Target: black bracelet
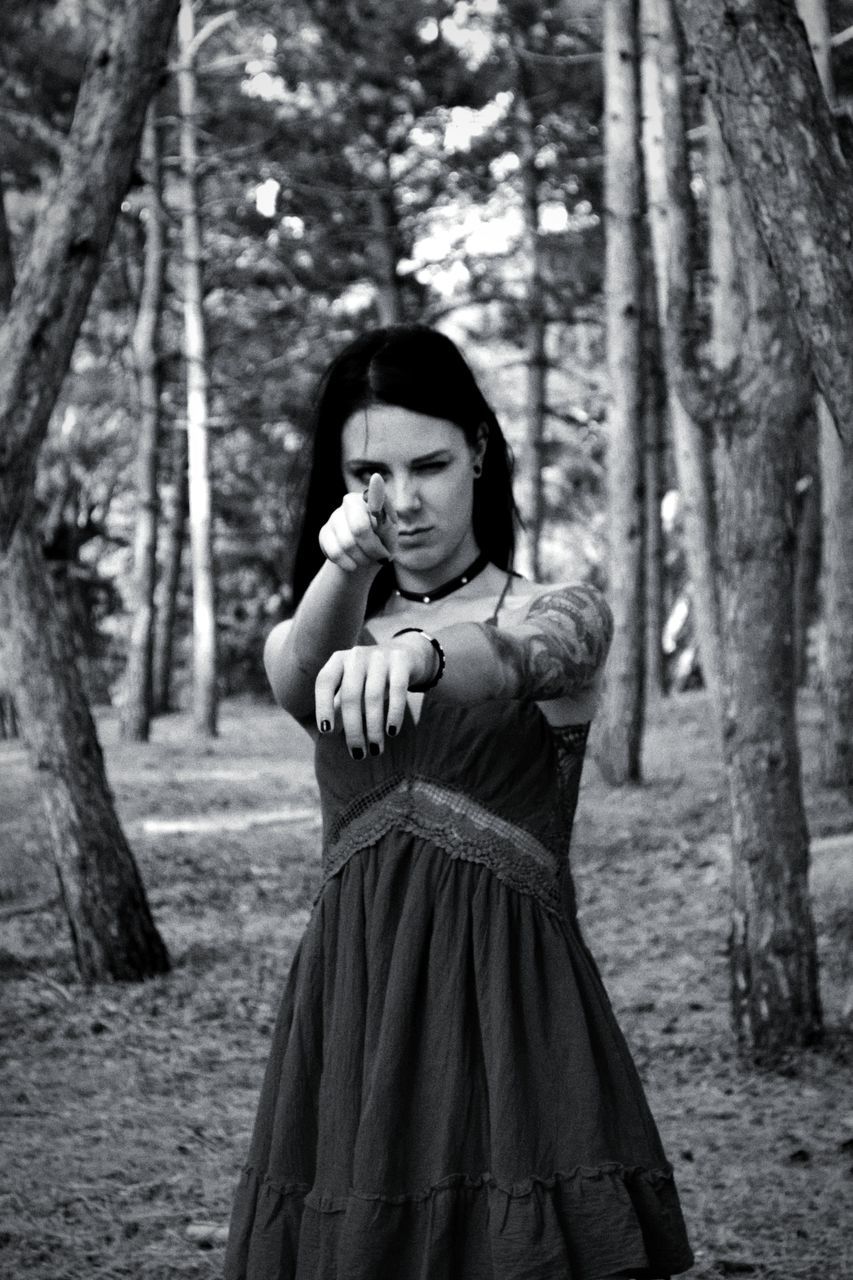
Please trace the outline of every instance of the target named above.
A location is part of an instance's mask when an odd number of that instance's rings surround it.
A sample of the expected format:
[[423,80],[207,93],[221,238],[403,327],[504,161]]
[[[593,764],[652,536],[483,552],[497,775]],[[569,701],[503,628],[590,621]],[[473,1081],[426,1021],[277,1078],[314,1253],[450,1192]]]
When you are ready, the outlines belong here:
[[421,627],[407,627],[393,634],[392,639],[411,632],[421,633],[430,643],[438,657],[438,668],[434,675],[429,681],[416,685],[409,685],[409,692],[425,692],[436,686],[444,674],[446,663],[445,653],[439,641],[435,638],[428,635]]

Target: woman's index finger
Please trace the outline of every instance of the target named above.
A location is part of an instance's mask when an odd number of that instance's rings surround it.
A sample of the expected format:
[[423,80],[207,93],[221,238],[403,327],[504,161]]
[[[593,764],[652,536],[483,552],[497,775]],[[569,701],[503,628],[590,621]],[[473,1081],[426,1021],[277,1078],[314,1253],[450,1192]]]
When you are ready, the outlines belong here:
[[382,476],[378,473],[373,473],[370,478],[367,493],[367,500],[368,510],[372,516],[376,516],[380,515],[385,504],[385,485]]

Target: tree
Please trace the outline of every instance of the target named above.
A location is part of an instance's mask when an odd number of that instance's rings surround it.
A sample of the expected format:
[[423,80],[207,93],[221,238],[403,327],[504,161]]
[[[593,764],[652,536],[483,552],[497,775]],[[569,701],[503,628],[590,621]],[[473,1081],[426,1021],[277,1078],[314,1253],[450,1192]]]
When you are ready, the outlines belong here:
[[[845,447],[824,398],[818,395],[816,409],[819,433],[822,522],[822,586],[824,639],[822,647],[821,686],[823,717],[822,777],[826,784],[844,788],[853,800],[853,571],[853,445]],[[807,31],[816,66],[827,99],[831,106],[835,97],[830,52],[830,35],[826,0],[797,0],[798,9]]]
[[176,0],[133,0],[109,18],[89,60],[69,133],[62,147],[61,165],[28,250],[0,332],[0,605],[7,627],[5,652],[14,681],[24,734],[42,792],[54,857],[80,972],[85,979],[136,979],[168,970],[167,951],[154,925],[133,856],[117,818],[96,733],[68,637],[57,619],[43,560],[32,527],[33,485],[39,451],[131,172],[147,107],[158,78],[176,11]]
[[671,7],[662,0],[642,0],[643,43],[654,54],[644,59],[644,167],[658,304],[663,323],[669,413],[676,478],[683,516],[685,551],[702,673],[719,728],[723,723],[720,618],[710,434],[690,411],[679,376],[683,353],[678,348],[683,325],[665,323],[669,307],[692,310],[695,224],[685,124],[686,111],[682,68]]
[[177,72],[182,183],[182,228],[187,414],[190,544],[192,564],[193,616],[193,713],[197,731],[210,737],[217,733],[217,688],[215,588],[212,533],[207,350],[202,281],[202,243],[198,193],[197,95],[194,59],[202,41],[230,15],[212,19],[198,34],[195,30],[192,0],[180,0],[178,23],[179,62]]
[[142,281],[132,344],[139,405],[139,427],[137,461],[132,616],[121,718],[122,737],[147,742],[152,712],[152,668],[158,510],[157,460],[160,429],[160,333],[166,255],[159,131],[156,100],[149,109],[143,136],[142,153],[146,193],[143,227],[144,241]]
[[732,171],[714,118],[709,111],[709,184],[715,312],[713,322],[715,364],[725,372],[741,366],[730,414],[715,425],[726,711],[724,750],[732,809],[733,901],[731,938],[732,1010],[741,1050],[757,1064],[773,1065],[793,1047],[811,1044],[821,1032],[816,943],[808,886],[808,834],[803,802],[796,720],[796,678],[791,610],[795,556],[792,519],[796,473],[796,437],[808,399],[807,364],[741,189]]
[[703,77],[732,162],[810,358],[814,375],[843,441],[853,441],[853,236],[847,211],[853,202],[853,173],[816,70],[806,35],[793,0],[677,0],[677,9],[690,50]]
[[[722,745],[728,781],[732,824],[733,896],[730,956],[733,1019],[742,1055],[759,1065],[774,1065],[793,1048],[812,1042],[821,1032],[815,933],[808,893],[808,836],[803,805],[795,713],[796,688],[791,610],[795,552],[792,519],[796,473],[796,434],[810,394],[805,357],[713,114],[708,112],[707,166],[711,282],[710,359],[701,352],[697,338],[702,326],[692,294],[678,277],[669,279],[668,346],[674,376],[693,420],[713,435],[715,557],[719,565],[720,626],[724,715]],[[668,168],[684,146],[684,119],[670,108],[664,118]],[[677,56],[677,46],[661,52],[662,58]],[[662,0],[662,19],[672,1]]]
[[614,0],[605,7],[604,36],[605,78],[605,177],[606,237],[605,295],[609,392],[607,464],[609,542],[609,586],[614,618],[614,635],[608,663],[603,709],[603,736],[599,764],[609,781],[619,783],[640,778],[644,680],[644,474],[642,440],[643,390],[643,354],[641,328],[643,309],[642,255],[642,181],[640,163],[639,55],[636,0]]

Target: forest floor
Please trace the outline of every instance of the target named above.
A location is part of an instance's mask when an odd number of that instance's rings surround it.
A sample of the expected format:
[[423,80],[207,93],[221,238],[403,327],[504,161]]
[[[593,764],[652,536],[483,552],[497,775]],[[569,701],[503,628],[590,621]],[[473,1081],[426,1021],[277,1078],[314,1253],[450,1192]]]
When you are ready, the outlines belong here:
[[[307,922],[319,874],[319,822],[308,737],[276,709],[233,700],[223,708],[220,738],[200,745],[186,715],[159,719],[150,746],[120,744],[112,710],[97,714],[111,782],[174,965],[171,976],[141,984],[85,989],[79,984],[53,877],[35,784],[20,745],[0,743],[0,992],[3,1047],[0,1056],[0,1274],[20,1280],[168,1280],[218,1277],[232,1191],[250,1132],[273,1020],[290,959]],[[827,1036],[823,1045],[794,1057],[784,1071],[756,1074],[738,1065],[728,1019],[728,862],[726,793],[701,692],[670,699],[652,716],[645,753],[646,785],[609,790],[588,758],[575,828],[573,860],[582,924],[637,1062],[676,1174],[696,1256],[695,1280],[742,1275],[768,1280],[848,1280],[853,1274],[853,1005],[849,985],[853,933],[853,828],[852,806],[817,785],[818,708],[806,697],[799,710],[812,849],[812,891],[819,936]]]

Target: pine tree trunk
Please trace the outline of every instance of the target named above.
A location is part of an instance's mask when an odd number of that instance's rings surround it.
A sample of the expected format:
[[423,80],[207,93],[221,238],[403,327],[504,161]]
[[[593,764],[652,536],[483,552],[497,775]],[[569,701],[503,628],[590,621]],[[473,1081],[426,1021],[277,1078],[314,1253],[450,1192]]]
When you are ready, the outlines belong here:
[[519,125],[523,132],[521,151],[522,202],[528,261],[528,272],[525,301],[527,316],[526,330],[527,386],[526,409],[527,425],[522,459],[523,489],[527,498],[524,542],[529,573],[537,581],[542,573],[541,546],[544,523],[544,496],[543,477],[547,400],[547,328],[541,240],[539,230],[540,205],[539,182],[537,171],[534,126],[529,108],[519,91]]
[[179,64],[177,74],[180,120],[180,141],[183,195],[182,224],[188,456],[189,466],[189,510],[193,597],[193,711],[196,730],[207,737],[217,735],[217,721],[215,585],[212,537],[212,501],[209,454],[208,376],[202,280],[202,247],[198,200],[197,99],[192,43],[195,36],[192,0],[181,0],[178,20]]
[[611,0],[604,11],[605,123],[606,290],[605,295],[609,400],[607,462],[609,545],[609,596],[614,618],[614,635],[608,662],[602,710],[603,728],[598,763],[606,779],[614,785],[641,779],[644,672],[644,522],[642,416],[642,259],[640,226],[642,202],[639,143],[639,106],[637,0]]
[[822,648],[821,681],[823,717],[821,777],[826,785],[840,787],[853,801],[853,448],[842,443],[831,422],[823,421],[820,433],[822,499],[823,503],[822,535],[823,561],[821,581],[823,598],[824,632]]
[[667,396],[653,259],[650,244],[646,242],[643,255],[645,316],[643,330],[643,406],[645,533],[645,697],[647,705],[659,701],[666,692],[662,638],[665,619],[664,552],[661,505],[665,489],[665,463]]
[[[8,665],[3,655],[2,640],[9,624],[8,619],[2,618],[0,622],[0,740],[8,740],[18,737],[18,719],[11,688],[11,682],[8,672]],[[0,299],[3,307],[7,306],[14,287],[14,264],[6,215],[4,194],[0,188]]]
[[172,710],[172,686],[175,624],[182,565],[188,507],[188,464],[187,431],[179,424],[174,424],[171,435],[171,477],[164,496],[162,571],[155,606],[154,652],[152,668],[152,698],[154,714],[165,714]]
[[156,101],[151,106],[143,135],[142,154],[147,190],[144,227],[145,241],[141,293],[133,338],[133,355],[136,369],[139,405],[139,430],[136,465],[137,509],[134,536],[133,609],[120,722],[121,737],[138,741],[148,741],[152,711],[152,670],[158,505],[157,474],[160,415],[160,327],[165,267],[164,222],[161,202],[162,190]]
[[50,834],[51,847],[79,970],[85,981],[142,979],[169,971],[169,956],[154,923],[133,856],[117,817],[94,724],[87,704],[73,648],[65,629],[58,625],[45,563],[26,515],[20,519],[0,575],[1,612],[13,620],[5,639],[5,651],[19,706],[26,745],[37,777]]
[[[816,408],[820,440],[822,517],[822,583],[824,622],[821,681],[823,716],[821,770],[824,784],[843,788],[853,800],[853,443],[845,448],[839,440],[837,426],[823,397],[819,396]],[[806,28],[814,61],[827,100],[831,106],[835,99],[830,50],[830,28],[826,0],[797,0],[797,7]]]
[[795,558],[793,515],[796,474],[796,435],[808,398],[807,366],[780,291],[750,217],[749,208],[729,167],[716,124],[709,114],[708,178],[712,253],[714,350],[719,368],[729,369],[735,343],[743,365],[738,408],[717,421],[716,457],[725,708],[724,752],[732,813],[733,901],[730,952],[733,1020],[742,1056],[758,1066],[774,1067],[795,1048],[814,1042],[821,1029],[815,932],[808,891],[809,842],[803,803],[796,721],[796,688],[791,607]]
[[169,970],[169,956],[153,922],[134,859],[117,818],[99,744],[70,640],[57,618],[45,564],[32,531],[33,488],[39,451],[131,172],[148,103],[161,68],[177,5],[175,0],[134,0],[105,21],[105,33],[93,51],[78,95],[72,126],[63,146],[59,172],[34,235],[18,281],[0,331],[0,615],[9,620],[3,647],[48,821],[52,850],[80,971],[85,980],[140,979]]
[[649,0],[644,0],[644,39],[657,49],[657,69],[651,58],[644,61],[646,122],[644,156],[660,314],[664,321],[664,342],[673,455],[684,529],[685,555],[692,592],[692,606],[703,679],[721,732],[722,724],[720,609],[717,588],[719,574],[716,549],[715,506],[709,430],[692,414],[684,393],[684,354],[678,330],[685,322],[679,313],[692,308],[692,249],[694,213],[685,130],[684,80],[671,0],[657,0],[656,13]]
[[793,607],[794,612],[796,677],[798,688],[807,685],[809,678],[809,643],[810,627],[818,613],[819,585],[822,558],[821,507],[821,482],[818,444],[819,432],[814,405],[804,417],[798,434],[797,463],[798,486],[805,486],[799,497],[796,527],[796,558]]
[[47,197],[21,270],[12,305],[0,331],[0,552],[6,549],[34,482],[37,458],[132,170],[149,100],[160,72],[179,0],[132,0],[104,20],[104,34],[93,49],[77,99],[72,127],[63,144],[60,170]]
[[732,161],[809,356],[820,389],[844,441],[853,444],[853,240],[848,209],[853,205],[853,175],[817,73],[807,37],[791,0],[677,0],[677,7],[690,48],[707,88]]
[[397,219],[393,199],[393,190],[387,167],[387,160],[383,160],[383,188],[371,191],[369,199],[371,234],[368,256],[371,262],[377,291],[377,311],[380,325],[387,326],[402,323],[404,316],[403,300],[398,271]]

